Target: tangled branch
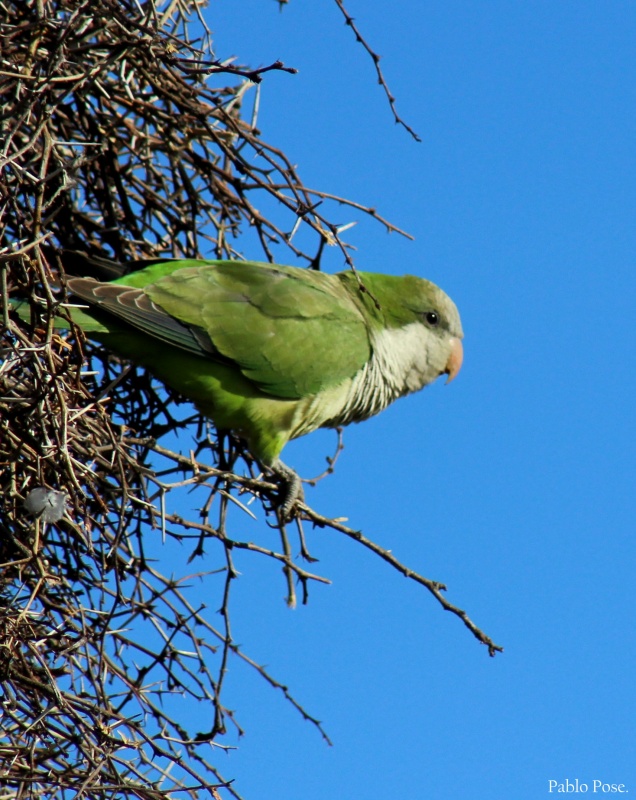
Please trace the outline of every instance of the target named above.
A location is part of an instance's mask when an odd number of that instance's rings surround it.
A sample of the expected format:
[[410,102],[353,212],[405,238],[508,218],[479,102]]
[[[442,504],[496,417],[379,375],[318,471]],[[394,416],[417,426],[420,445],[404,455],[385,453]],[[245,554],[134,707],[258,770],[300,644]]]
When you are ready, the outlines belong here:
[[[217,438],[206,422],[141,370],[121,363],[85,340],[69,319],[69,332],[60,336],[51,319],[66,311],[54,253],[57,248],[81,249],[122,260],[161,255],[241,258],[237,243],[271,261],[280,252],[317,269],[325,244],[335,245],[352,266],[342,227],[331,219],[336,208],[371,217],[389,231],[403,233],[373,209],[304,185],[288,156],[262,139],[256,124],[257,84],[273,71],[294,72],[281,62],[254,69],[217,56],[201,13],[202,0],[0,0],[0,284],[2,331],[0,350],[0,681],[3,687],[0,782],[20,797],[166,798],[181,791],[239,798],[235,785],[218,771],[216,757],[243,729],[224,699],[228,666],[233,660],[255,671],[327,739],[323,726],[281,683],[237,644],[231,626],[232,591],[238,576],[237,559],[258,557],[283,568],[288,603],[307,602],[312,584],[329,582],[313,570],[303,524],[325,526],[352,537],[428,589],[493,652],[499,648],[441,594],[443,587],[410,571],[362,535],[303,507],[292,534],[271,509],[278,488],[261,476],[240,441]],[[155,554],[171,546],[207,568],[172,578],[155,565]],[[235,535],[235,515],[278,530],[278,547]],[[188,583],[204,579],[220,599],[217,625],[203,606],[193,602]],[[209,726],[195,732],[173,701],[174,696],[209,708]],[[33,310],[30,326],[9,314],[9,296],[28,298]],[[175,436],[195,428],[197,445],[184,455]],[[304,225],[311,234],[312,251],[297,244],[296,232]],[[173,509],[197,506],[186,518]]]

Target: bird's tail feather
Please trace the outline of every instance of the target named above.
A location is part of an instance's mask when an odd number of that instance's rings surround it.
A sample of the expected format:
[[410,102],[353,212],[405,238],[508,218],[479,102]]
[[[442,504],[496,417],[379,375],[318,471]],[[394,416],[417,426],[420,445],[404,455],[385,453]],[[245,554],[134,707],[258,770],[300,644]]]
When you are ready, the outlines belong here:
[[[87,333],[107,333],[112,332],[112,325],[110,326],[100,320],[99,315],[92,312],[88,312],[81,308],[66,304],[62,306],[67,315],[80,327]],[[29,323],[32,323],[32,310],[31,305],[28,301],[17,298],[11,298],[9,302],[10,309],[22,320]],[[68,319],[65,315],[58,314],[54,317],[53,324],[55,329],[60,330],[68,330],[70,327]]]

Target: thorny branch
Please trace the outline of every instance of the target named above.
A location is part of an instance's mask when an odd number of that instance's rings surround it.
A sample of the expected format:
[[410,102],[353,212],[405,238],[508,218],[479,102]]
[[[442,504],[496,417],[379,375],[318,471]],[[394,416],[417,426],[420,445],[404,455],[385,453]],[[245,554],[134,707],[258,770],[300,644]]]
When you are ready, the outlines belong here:
[[334,0],[345,20],[345,24],[350,27],[354,34],[357,42],[362,46],[372,60],[376,73],[378,82],[384,92],[394,117],[395,123],[401,125],[411,136],[415,141],[420,142],[422,141],[421,137],[413,130],[397,112],[396,104],[396,100],[389,88],[380,65],[381,58],[370,46],[362,35],[356,23],[354,18],[350,15],[345,6],[343,0]]
[[[352,537],[429,590],[444,607],[459,617],[492,654],[498,647],[442,595],[443,586],[418,575],[362,535],[305,507],[293,526],[282,526],[271,511],[277,487],[256,473],[250,454],[233,438],[217,439],[202,418],[185,416],[173,397],[141,370],[121,364],[84,339],[71,323],[64,337],[51,324],[54,313],[64,313],[54,251],[61,246],[123,259],[158,255],[240,257],[237,246],[270,260],[299,260],[317,269],[325,243],[338,246],[350,265],[349,248],[332,216],[336,208],[372,217],[389,231],[402,233],[370,208],[304,185],[288,156],[262,139],[256,126],[257,82],[272,73],[293,71],[278,61],[256,70],[216,56],[201,11],[203,0],[156,1],[113,0],[0,0],[0,680],[1,686],[0,783],[18,797],[162,798],[179,796],[240,797],[235,786],[218,771],[216,755],[243,733],[233,711],[225,705],[227,670],[232,661],[254,669],[328,739],[320,723],[280,683],[237,644],[232,627],[232,594],[243,558],[260,558],[283,569],[288,603],[307,602],[310,586],[329,580],[314,572],[303,525],[319,525]],[[190,585],[203,579],[219,610],[218,625],[193,597]],[[23,325],[9,313],[8,297],[14,294],[32,301],[33,325]],[[196,731],[175,700],[177,696],[207,709],[205,730]],[[279,528],[280,544],[234,532],[255,518],[260,529]],[[183,455],[177,435],[198,425],[196,450]],[[303,226],[313,233],[313,253],[297,243],[296,231]],[[175,578],[164,574],[154,560],[168,552]],[[33,490],[52,500],[38,518]],[[197,508],[185,519],[173,508]],[[198,559],[195,572],[184,562]]]

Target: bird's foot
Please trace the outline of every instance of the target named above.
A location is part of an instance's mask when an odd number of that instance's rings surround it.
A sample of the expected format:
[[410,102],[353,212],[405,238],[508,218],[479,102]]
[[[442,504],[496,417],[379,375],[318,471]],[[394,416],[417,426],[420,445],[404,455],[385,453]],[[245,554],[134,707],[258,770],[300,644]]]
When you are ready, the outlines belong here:
[[280,488],[277,509],[278,514],[284,523],[292,519],[295,503],[304,501],[304,494],[300,477],[296,472],[278,459],[270,468],[279,481]]

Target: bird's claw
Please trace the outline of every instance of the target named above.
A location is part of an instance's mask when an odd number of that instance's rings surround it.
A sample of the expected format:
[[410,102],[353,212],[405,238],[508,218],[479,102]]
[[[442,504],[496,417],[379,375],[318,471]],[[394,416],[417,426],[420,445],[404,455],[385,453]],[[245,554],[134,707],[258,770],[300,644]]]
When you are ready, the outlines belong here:
[[289,522],[293,517],[296,504],[304,501],[304,494],[300,477],[296,472],[278,459],[271,469],[274,474],[278,479],[279,485],[279,495],[276,510],[282,522]]

